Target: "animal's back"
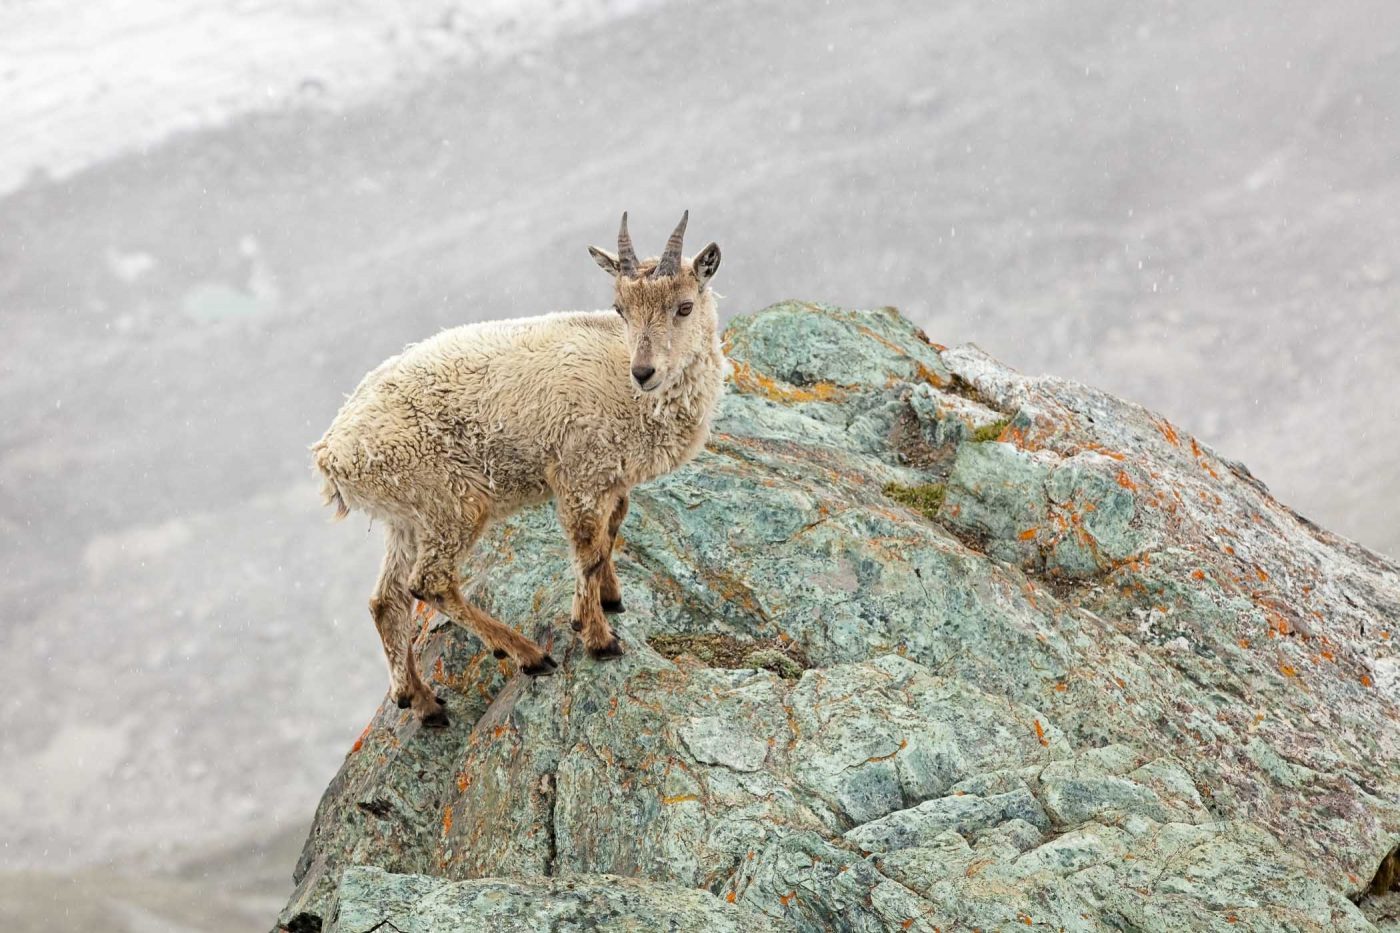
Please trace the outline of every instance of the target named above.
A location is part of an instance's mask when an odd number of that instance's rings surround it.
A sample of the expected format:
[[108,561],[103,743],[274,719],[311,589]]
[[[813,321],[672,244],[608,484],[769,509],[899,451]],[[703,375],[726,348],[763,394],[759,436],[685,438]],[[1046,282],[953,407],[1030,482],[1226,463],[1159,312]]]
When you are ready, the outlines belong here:
[[[569,312],[514,320],[485,322],[452,328],[405,349],[370,372],[349,397],[314,451],[317,465],[328,481],[328,501],[339,495],[343,506],[393,514],[395,503],[411,510],[417,503],[402,501],[407,496],[436,501],[470,495],[474,487],[489,492],[505,506],[546,498],[545,464],[574,412],[592,396],[604,395],[626,386],[627,354],[619,318],[607,312]],[[571,380],[559,380],[561,369],[573,369]],[[577,387],[578,391],[561,392],[563,386]]]

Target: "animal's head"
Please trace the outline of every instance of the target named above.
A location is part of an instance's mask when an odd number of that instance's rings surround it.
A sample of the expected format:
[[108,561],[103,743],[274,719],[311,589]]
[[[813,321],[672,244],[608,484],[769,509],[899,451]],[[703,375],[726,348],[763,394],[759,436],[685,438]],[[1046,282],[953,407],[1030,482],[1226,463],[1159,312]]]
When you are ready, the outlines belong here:
[[720,266],[720,248],[712,242],[691,259],[682,257],[683,238],[688,218],[688,210],[671,236],[660,259],[638,260],[627,230],[627,213],[622,214],[617,255],[590,245],[589,250],[598,265],[615,278],[614,307],[624,322],[634,383],[647,393],[670,384],[690,361],[713,345],[717,324],[716,308],[707,284]]

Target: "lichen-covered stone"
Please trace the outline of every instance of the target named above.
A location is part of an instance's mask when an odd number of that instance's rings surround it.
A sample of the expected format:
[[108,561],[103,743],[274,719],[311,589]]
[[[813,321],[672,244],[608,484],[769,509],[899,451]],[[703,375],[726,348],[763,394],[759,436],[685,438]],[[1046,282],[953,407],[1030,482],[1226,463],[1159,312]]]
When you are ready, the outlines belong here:
[[768,918],[695,889],[613,876],[594,875],[529,882],[496,879],[452,882],[424,875],[392,874],[371,866],[346,869],[329,913],[333,919],[327,933],[367,933],[378,929],[398,933],[438,933],[455,930],[481,930],[496,933],[535,933],[540,930],[627,933],[704,930],[719,933],[760,933],[775,929]]
[[[617,556],[629,611],[615,619],[629,653],[612,663],[590,661],[568,626],[571,573],[567,547],[547,507],[524,513],[494,531],[473,559],[471,598],[548,645],[564,667],[554,677],[529,681],[481,652],[472,636],[434,619],[419,648],[455,719],[444,733],[424,732],[390,703],[381,708],[320,806],[283,925],[326,923],[341,877],[343,917],[362,864],[429,877],[403,886],[461,881],[462,924],[476,923],[487,891],[522,910],[526,890],[568,910],[607,891],[553,900],[566,880],[683,891],[795,930],[1068,929],[1368,930],[1394,908],[1369,886],[1400,838],[1400,660],[1391,634],[1400,620],[1400,572],[1387,560],[1316,528],[1273,499],[1259,481],[1156,415],[1081,385],[1018,374],[972,348],[940,349],[895,314],[788,303],[732,323],[725,340],[736,367],[708,446],[692,465],[636,490]],[[887,489],[940,488],[945,498],[914,510],[888,496]]]
[[845,834],[845,838],[868,851],[882,853],[929,844],[950,830],[967,839],[974,840],[984,832],[1018,819],[1041,833],[1049,829],[1050,821],[1041,805],[1027,788],[1023,787],[1014,791],[982,797],[964,793],[927,801],[912,808],[895,812],[858,826]]
[[797,387],[827,384],[844,388],[886,385],[892,380],[914,383],[930,380],[946,385],[952,377],[934,347],[891,307],[865,313],[814,303],[787,302],[767,308],[762,314],[737,318],[725,329],[725,348],[730,358],[775,382]]

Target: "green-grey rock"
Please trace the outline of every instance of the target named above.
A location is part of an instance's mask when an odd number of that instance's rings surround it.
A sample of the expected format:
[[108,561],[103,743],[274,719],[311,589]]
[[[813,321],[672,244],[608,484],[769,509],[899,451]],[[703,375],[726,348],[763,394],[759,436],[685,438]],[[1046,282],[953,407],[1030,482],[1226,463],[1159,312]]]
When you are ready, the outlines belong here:
[[[673,929],[930,930],[936,929],[1383,930],[1397,897],[1368,893],[1379,866],[1400,842],[1400,638],[1400,572],[1393,563],[1297,517],[1250,474],[1153,413],[1077,384],[1019,374],[972,348],[940,348],[889,309],[865,312],[792,302],[732,322],[724,339],[735,368],[708,447],[690,466],[636,490],[617,556],[629,612],[613,618],[629,652],[608,664],[589,661],[568,626],[571,574],[567,546],[548,507],[524,513],[492,532],[473,560],[470,598],[546,643],[564,667],[554,678],[526,680],[439,618],[418,647],[454,718],[450,729],[429,733],[387,701],[350,754],[319,808],[282,927],[441,929],[618,928],[663,916]],[[648,637],[709,635],[734,651],[656,654]],[[938,487],[944,495],[912,510],[886,491]]]
[[392,874],[371,866],[346,869],[330,911],[329,933],[365,933],[376,930],[400,933],[440,933],[444,931],[479,930],[495,933],[534,933],[542,930],[611,933],[706,930],[716,933],[761,933],[775,929],[770,919],[696,889],[615,876],[596,875],[521,881],[507,880],[449,881],[424,875]]

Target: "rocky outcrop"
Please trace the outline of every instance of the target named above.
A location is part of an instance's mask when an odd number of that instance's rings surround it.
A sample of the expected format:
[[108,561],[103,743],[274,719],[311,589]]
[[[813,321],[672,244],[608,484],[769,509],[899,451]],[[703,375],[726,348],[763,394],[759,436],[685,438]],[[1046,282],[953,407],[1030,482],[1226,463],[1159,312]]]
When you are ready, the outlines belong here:
[[566,546],[547,508],[522,514],[493,533],[473,567],[471,597],[540,640],[564,663],[558,676],[528,681],[442,619],[426,620],[419,650],[453,717],[448,730],[425,731],[390,702],[380,707],[322,800],[281,925],[292,930],[491,928],[918,930],[978,928],[1368,930],[1387,923],[1396,896],[1370,890],[1400,839],[1400,663],[1391,634],[1400,619],[1400,572],[1393,563],[1317,528],[1275,500],[1250,473],[1152,413],[1081,385],[1016,373],[973,348],[940,348],[895,313],[788,303],[733,321],[725,335],[734,370],[709,447],[691,466],[635,491],[618,559],[629,612],[616,620],[629,652],[618,662],[591,662],[567,626],[571,583]]
[[373,867],[351,867],[341,876],[332,933],[363,933],[370,930],[421,933],[469,929],[506,933],[566,929],[602,929],[643,931],[697,929],[722,933],[765,933],[776,928],[772,920],[747,908],[725,902],[707,892],[677,885],[604,875],[576,876],[565,879],[453,881],[421,875],[391,874]]

